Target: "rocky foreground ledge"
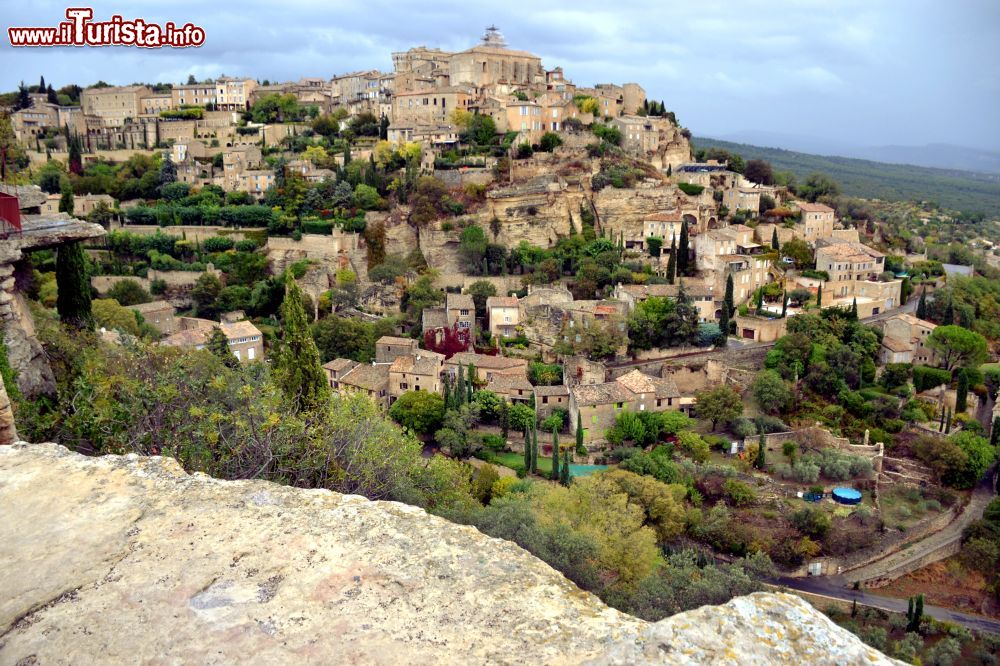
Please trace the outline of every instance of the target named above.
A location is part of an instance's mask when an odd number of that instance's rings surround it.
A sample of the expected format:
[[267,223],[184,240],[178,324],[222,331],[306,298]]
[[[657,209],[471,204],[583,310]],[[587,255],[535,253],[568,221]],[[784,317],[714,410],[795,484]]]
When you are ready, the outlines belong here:
[[0,664],[173,663],[423,663],[582,663],[873,664],[894,662],[838,627],[797,597],[781,594],[756,594],[678,615],[654,624],[617,612],[517,546],[450,523],[409,506],[322,491],[292,489],[265,482],[228,482],[186,473],[170,458],[83,457],[54,444],[0,446]]

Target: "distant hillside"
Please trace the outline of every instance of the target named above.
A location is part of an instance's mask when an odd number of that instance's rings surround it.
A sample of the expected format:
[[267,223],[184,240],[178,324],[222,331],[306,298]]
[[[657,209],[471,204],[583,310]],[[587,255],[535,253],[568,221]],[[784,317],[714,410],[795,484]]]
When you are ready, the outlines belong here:
[[875,198],[892,201],[927,200],[936,202],[946,208],[1000,216],[1000,175],[884,163],[858,159],[817,155],[698,137],[692,140],[695,149],[717,147],[739,154],[745,159],[762,159],[771,163],[777,171],[792,171],[800,181],[813,172],[826,173],[837,181],[845,194],[867,198]]

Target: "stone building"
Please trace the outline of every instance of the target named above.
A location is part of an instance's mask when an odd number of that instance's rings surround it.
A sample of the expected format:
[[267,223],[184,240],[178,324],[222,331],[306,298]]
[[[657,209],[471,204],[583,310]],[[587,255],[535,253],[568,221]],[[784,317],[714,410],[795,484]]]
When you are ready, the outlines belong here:
[[[383,409],[387,409],[390,403],[389,390],[389,372],[390,364],[380,363],[362,364],[360,363],[344,371],[338,371],[338,378],[330,380],[336,382],[336,390],[341,393],[358,392],[365,394],[373,400]],[[334,372],[328,369],[328,378]]]
[[127,307],[132,310],[139,313],[143,317],[144,321],[165,336],[171,335],[177,331],[176,310],[173,305],[166,301],[153,301],[151,302],[132,305]]
[[487,384],[495,378],[501,376],[527,379],[528,360],[495,355],[488,355],[471,352],[458,352],[444,362],[444,370],[451,376],[452,380],[456,379],[459,367],[465,367],[467,373],[470,366],[475,370],[474,382],[480,384]]
[[226,337],[230,350],[240,362],[245,363],[263,359],[264,354],[262,336],[261,332],[250,321],[226,322],[219,322],[189,317],[180,317],[176,320],[176,331],[159,342],[162,345],[205,349],[215,327],[220,328]]
[[885,254],[861,243],[822,239],[818,239],[816,253],[816,271],[826,271],[830,278],[824,285],[824,307],[835,307],[850,308],[856,300],[859,316],[863,318],[887,311],[899,306],[902,281],[895,279],[883,280],[879,277],[885,272]]
[[343,358],[338,358],[325,363],[322,367],[327,376],[329,386],[336,391],[339,391],[341,378],[348,372],[360,364],[354,360]]
[[520,310],[517,296],[493,296],[487,298],[486,307],[490,333],[494,338],[515,336],[520,322]]
[[885,363],[911,363],[927,365],[934,365],[936,361],[935,353],[926,346],[926,341],[937,325],[931,322],[920,319],[908,313],[898,313],[876,324],[883,330],[882,350],[880,352],[880,362]]
[[615,425],[618,414],[624,411],[639,412],[645,411],[658,412],[681,408],[681,395],[672,379],[649,376],[636,369],[610,382],[595,384],[579,384],[569,388],[569,422],[574,428],[579,419],[583,429],[584,443],[591,446],[605,442],[605,432]]
[[761,316],[745,315],[747,316],[737,314],[734,318],[737,337],[750,341],[759,342],[773,342],[785,335],[787,322],[787,318],[783,317],[770,318]]
[[832,237],[835,218],[835,213],[834,209],[823,204],[802,202],[798,205],[801,213],[801,218],[795,229],[802,239],[812,243],[818,239]]
[[145,86],[126,86],[120,87],[87,88],[81,92],[80,99],[81,107],[85,115],[99,117],[105,126],[120,126],[130,119],[138,119],[142,113],[142,98],[152,96],[151,90]]
[[393,96],[393,122],[401,125],[410,124],[419,124],[424,125],[448,123],[454,109],[469,110],[474,101],[474,90],[466,86],[446,86],[438,88],[428,88],[399,93]]
[[417,353],[419,349],[419,345],[417,340],[410,338],[405,338],[393,336],[383,336],[376,341],[376,363],[391,363],[397,358],[406,355],[411,355]]
[[435,393],[442,393],[441,376],[445,355],[434,352],[420,349],[413,353],[399,356],[393,360],[389,367],[389,391],[390,403],[405,393],[411,391],[427,391]]
[[482,88],[500,83],[528,85],[538,83],[544,84],[546,75],[539,56],[523,51],[509,49],[496,26],[489,26],[480,44],[464,51],[451,54],[448,60],[448,68],[449,80],[452,85],[467,84]]
[[471,295],[467,294],[462,294],[448,293],[446,296],[446,304],[445,306],[448,326],[451,327],[457,326],[458,329],[467,329],[470,333],[470,340],[475,338],[475,320],[476,314],[474,301]]
[[[550,415],[556,409],[569,410],[569,398],[570,394],[568,386],[562,385],[556,385],[554,386],[540,386],[534,387],[535,407],[539,417],[543,419]],[[570,429],[575,433],[576,423],[570,423]]]

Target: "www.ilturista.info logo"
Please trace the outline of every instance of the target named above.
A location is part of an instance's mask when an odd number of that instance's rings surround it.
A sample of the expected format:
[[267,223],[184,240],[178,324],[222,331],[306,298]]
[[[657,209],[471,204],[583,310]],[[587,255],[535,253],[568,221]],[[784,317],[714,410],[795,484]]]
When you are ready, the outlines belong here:
[[127,20],[116,14],[109,21],[93,22],[93,8],[68,8],[65,13],[67,20],[54,27],[9,27],[7,33],[12,47],[99,46],[134,46],[146,48],[158,48],[165,47],[180,48],[201,46],[205,40],[205,30],[190,23],[180,26],[168,21],[164,26],[141,19]]

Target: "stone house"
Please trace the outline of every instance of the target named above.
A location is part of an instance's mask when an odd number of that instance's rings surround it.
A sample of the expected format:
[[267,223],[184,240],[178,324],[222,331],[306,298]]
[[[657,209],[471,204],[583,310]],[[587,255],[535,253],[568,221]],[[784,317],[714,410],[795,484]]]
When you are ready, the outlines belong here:
[[444,355],[426,350],[418,350],[414,353],[399,356],[393,360],[389,367],[388,374],[390,403],[408,391],[427,391],[435,393],[442,393],[441,374],[443,367]]
[[467,368],[471,365],[475,370],[476,375],[474,381],[479,384],[487,384],[497,377],[511,377],[527,379],[528,361],[524,359],[501,356],[488,355],[471,352],[459,352],[444,362],[444,370],[450,375],[452,379],[456,379],[459,366]]
[[882,349],[880,351],[880,359],[884,363],[911,363],[929,365],[934,365],[936,361],[934,352],[926,347],[926,341],[937,325],[928,321],[922,320],[908,313],[899,313],[878,323],[883,333]]
[[512,403],[521,402],[525,403],[529,402],[534,393],[534,388],[526,378],[521,376],[494,374],[487,384],[485,389],[507,399]]
[[393,100],[393,122],[401,124],[439,124],[449,122],[452,112],[456,109],[469,110],[475,99],[474,90],[466,86],[446,86],[438,88],[429,88],[397,93]]
[[730,211],[735,212],[741,210],[749,211],[753,214],[757,214],[760,208],[760,202],[761,192],[758,188],[738,186],[727,189],[723,191],[723,203]]
[[322,367],[327,376],[329,385],[333,390],[340,390],[340,379],[348,372],[360,364],[350,359],[342,358],[338,358],[325,363]]
[[111,127],[120,127],[128,120],[138,119],[142,112],[142,99],[153,94],[147,86],[124,86],[119,87],[87,88],[80,93],[80,103],[84,114],[100,118],[103,125]]
[[[562,409],[568,411],[569,407],[569,400],[570,392],[568,387],[564,385],[558,385],[554,386],[540,386],[534,387],[535,405],[536,412],[540,418],[545,418],[551,414],[555,409]],[[575,432],[576,423],[569,423],[571,431]]]
[[179,108],[182,106],[204,106],[216,104],[216,91],[215,84],[211,83],[198,83],[192,84],[174,85],[171,90],[171,100],[173,108]]
[[130,309],[141,314],[145,322],[150,325],[162,334],[169,336],[176,332],[177,328],[177,324],[175,316],[176,310],[169,302],[163,300],[126,306]]
[[569,422],[573,429],[578,421],[582,424],[585,445],[593,445],[605,442],[605,432],[614,426],[619,413],[626,411],[639,412],[646,411],[657,412],[681,408],[681,395],[672,379],[649,376],[636,369],[610,382],[595,384],[580,384],[569,388]]
[[759,342],[773,342],[786,334],[787,318],[778,317],[772,318],[736,314],[734,318],[737,337],[750,341]]
[[817,239],[830,237],[833,233],[833,228],[835,220],[835,213],[834,209],[823,204],[802,202],[798,205],[801,213],[801,220],[796,226],[796,230],[802,239],[813,244]]
[[[73,215],[79,218],[86,218],[100,203],[104,203],[108,209],[113,210],[116,208],[116,203],[114,198],[106,194],[80,194],[73,197],[74,208]],[[61,198],[61,194],[51,194],[46,197],[46,200],[42,207],[42,214],[54,214],[58,213],[59,203]]]
[[857,301],[859,317],[866,318],[899,306],[902,281],[894,279],[883,281],[879,277],[885,270],[885,254],[860,243],[818,239],[816,252],[816,269],[827,273],[830,278],[824,286],[824,306],[850,308],[853,302]]
[[217,109],[227,111],[244,111],[249,109],[253,92],[257,84],[256,80],[248,78],[223,77],[216,78],[214,83],[215,89],[215,105]]
[[[676,299],[682,284],[627,285],[617,284],[612,294],[612,298],[625,302],[629,313],[633,311],[638,304],[650,297]],[[717,320],[714,285],[706,280],[700,280],[684,279],[683,284],[686,295],[698,311],[699,322],[709,322]]]
[[168,346],[191,347],[198,349],[205,349],[214,328],[219,327],[227,339],[230,350],[240,362],[245,363],[263,359],[264,353],[261,331],[248,321],[241,321],[233,323],[212,321],[203,319],[179,316],[176,320],[177,331],[160,341],[161,345]]
[[336,379],[338,392],[344,393],[349,392],[360,392],[370,396],[382,409],[387,409],[390,403],[389,394],[389,372],[390,364],[380,363],[373,363],[369,364],[358,364],[343,373]]
[[493,296],[487,298],[486,307],[489,324],[489,331],[494,338],[501,337],[516,337],[516,330],[520,323],[520,312],[518,298],[509,296]]
[[376,341],[376,363],[391,363],[398,358],[402,356],[415,354],[419,352],[419,343],[416,339],[391,336],[383,336]]
[[473,340],[475,335],[475,320],[476,314],[474,301],[471,295],[467,294],[462,294],[448,293],[446,296],[446,309],[448,326],[457,326],[458,329],[468,329]]

